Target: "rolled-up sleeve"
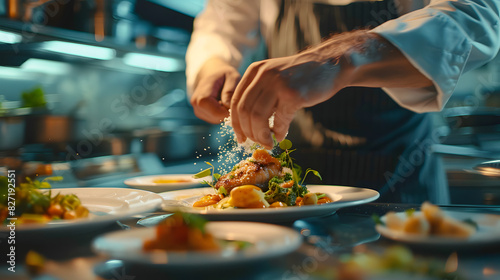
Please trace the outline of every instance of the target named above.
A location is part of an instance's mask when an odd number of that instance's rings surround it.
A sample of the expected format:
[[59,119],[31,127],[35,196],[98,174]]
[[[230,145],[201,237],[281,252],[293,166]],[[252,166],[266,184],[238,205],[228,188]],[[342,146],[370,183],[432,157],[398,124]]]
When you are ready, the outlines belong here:
[[453,92],[461,75],[465,72],[485,64],[496,56],[500,47],[500,0],[438,0],[432,2],[427,6],[385,23],[372,30],[385,38],[398,48],[421,73],[433,81],[435,87],[425,88],[383,88],[397,103],[404,107],[417,112],[440,111]]
[[186,73],[188,93],[192,93],[198,72],[205,62],[212,57],[218,57],[237,68],[240,66],[244,57],[258,46],[260,41],[259,22],[260,1],[232,0],[212,0],[207,2],[204,11],[197,16],[194,22],[194,29],[186,55]]

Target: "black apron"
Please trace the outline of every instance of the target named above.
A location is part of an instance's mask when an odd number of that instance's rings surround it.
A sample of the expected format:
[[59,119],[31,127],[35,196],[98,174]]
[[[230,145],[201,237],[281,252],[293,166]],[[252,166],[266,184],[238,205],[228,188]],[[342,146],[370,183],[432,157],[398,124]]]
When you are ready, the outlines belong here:
[[[436,203],[449,203],[449,195],[444,171],[439,158],[433,157],[430,148],[435,139],[431,138],[433,128],[430,114],[418,114],[401,107],[379,88],[351,87],[342,90],[329,100],[298,113],[290,128],[288,137],[296,149],[292,155],[301,166],[313,168],[321,173],[323,180],[319,181],[310,176],[305,182],[314,183],[355,186],[377,189],[381,195],[378,202],[420,203],[427,200]],[[298,15],[308,9],[317,24],[322,39],[332,34],[364,28],[371,28],[385,20],[397,17],[392,0],[369,2],[357,2],[344,6],[336,6],[318,3],[312,4],[309,0],[309,7],[305,9],[300,7],[300,1],[283,0],[276,26],[276,33],[285,32],[290,32],[290,26],[294,26],[297,51],[313,44],[309,30],[304,30],[304,15]],[[269,41],[270,56],[276,56],[278,52]]]

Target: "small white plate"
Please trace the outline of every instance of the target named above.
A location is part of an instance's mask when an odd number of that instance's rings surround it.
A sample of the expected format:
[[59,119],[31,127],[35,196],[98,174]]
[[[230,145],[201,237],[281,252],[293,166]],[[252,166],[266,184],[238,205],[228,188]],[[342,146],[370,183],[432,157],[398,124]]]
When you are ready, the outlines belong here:
[[[24,224],[16,226],[16,232],[32,232],[55,230],[92,229],[91,228],[113,223],[117,220],[148,212],[152,212],[158,209],[163,201],[162,197],[157,194],[148,191],[120,188],[67,188],[63,189],[52,189],[52,195],[59,193],[64,195],[69,194],[75,194],[81,201],[83,206],[87,207],[90,213],[88,218],[84,218],[72,220],[62,220],[54,221],[44,224]],[[8,227],[2,225],[0,232],[10,231]]]
[[225,240],[245,241],[251,243],[249,247],[240,251],[230,250],[222,250],[218,252],[173,252],[165,251],[143,252],[142,247],[145,240],[154,238],[156,231],[155,227],[113,232],[101,236],[94,240],[92,247],[96,253],[120,260],[134,263],[164,265],[168,267],[187,267],[214,266],[218,265],[225,266],[280,256],[295,251],[302,243],[301,235],[292,229],[277,225],[248,222],[208,222],[205,229],[218,239]]
[[325,204],[272,208],[250,209],[223,209],[225,210],[214,209],[198,208],[192,207],[193,203],[205,195],[216,193],[212,187],[176,191],[160,193],[164,200],[162,208],[167,211],[180,211],[199,214],[210,220],[236,220],[255,221],[278,222],[292,221],[309,217],[322,216],[334,213],[337,209],[366,203],[373,201],[379,197],[379,193],[374,190],[354,187],[323,185],[308,185],[307,187],[310,192],[326,193],[334,202]]
[[[500,215],[475,213],[461,212],[443,210],[447,216],[460,220],[470,219],[479,225],[476,233],[467,239],[459,239],[446,237],[432,236],[425,236],[414,234],[409,234],[401,231],[389,229],[385,226],[380,224],[376,225],[376,230],[383,236],[390,239],[407,243],[412,244],[426,245],[451,247],[470,246],[484,245],[496,243],[500,243]],[[405,218],[406,214],[404,211],[396,214],[402,218]],[[385,223],[385,215],[380,219]],[[415,214],[420,213],[418,210]]]
[[[126,185],[145,190],[158,193],[167,191],[183,189],[196,187],[201,186],[203,181],[207,179],[201,178],[197,179],[193,178],[193,174],[167,174],[163,175],[157,175],[143,176],[131,178],[124,181]],[[158,180],[173,180],[174,182],[168,182],[160,183],[154,182]],[[183,182],[175,182],[178,180]]]

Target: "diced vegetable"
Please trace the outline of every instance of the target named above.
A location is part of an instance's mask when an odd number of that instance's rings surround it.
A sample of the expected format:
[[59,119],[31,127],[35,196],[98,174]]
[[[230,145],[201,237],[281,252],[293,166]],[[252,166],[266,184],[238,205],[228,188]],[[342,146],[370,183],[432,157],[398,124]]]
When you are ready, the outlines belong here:
[[[22,183],[15,187],[15,216],[19,218],[16,222],[21,223],[44,223],[58,219],[71,219],[88,217],[89,213],[88,209],[82,205],[78,197],[73,194],[66,195],[58,194],[52,197],[51,184],[47,181],[58,181],[62,179],[61,177],[49,177],[41,181],[26,178],[26,183]],[[5,223],[8,213],[8,207],[6,199],[2,197],[0,201],[0,221]],[[0,176],[0,185],[1,193],[6,193],[7,185],[1,185],[5,178]]]

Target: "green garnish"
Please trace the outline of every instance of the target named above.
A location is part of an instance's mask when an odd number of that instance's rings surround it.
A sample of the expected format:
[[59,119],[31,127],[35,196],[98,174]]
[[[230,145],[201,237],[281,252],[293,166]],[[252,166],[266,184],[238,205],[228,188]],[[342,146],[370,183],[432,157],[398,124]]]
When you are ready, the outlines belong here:
[[302,168],[298,165],[293,162],[293,158],[289,155],[296,150],[290,150],[292,147],[292,143],[289,139],[285,139],[279,143],[279,147],[284,151],[277,157],[280,161],[283,167],[286,167],[292,170],[292,176],[295,183],[298,184],[303,185],[305,179],[308,174],[312,173],[318,177],[318,178],[322,179],[318,171],[309,168],[307,169],[303,179],[301,181]]
[[218,241],[225,247],[232,247],[237,251],[243,250],[252,246],[253,245],[251,242],[238,240],[223,240],[223,239]]
[[226,189],[222,186],[220,186],[218,190],[218,193],[223,195],[226,196],[228,195],[228,193]]
[[206,177],[211,175],[212,171],[211,172],[211,168],[209,168],[204,170],[203,170],[194,175],[193,174],[193,178],[197,179]]
[[371,219],[372,217],[372,219],[375,223],[376,225],[380,225],[385,226],[385,224],[377,214],[372,214]]
[[236,164],[232,169],[231,171],[234,171],[238,169],[239,168],[239,164]]
[[291,149],[292,145],[292,142],[290,140],[286,139],[285,139],[279,143],[279,147],[283,150],[287,150]]
[[322,194],[317,194],[317,199],[322,199],[320,198],[326,197],[326,194],[324,193]]
[[215,168],[211,163],[207,162],[204,162],[212,167],[210,167],[210,168],[203,170],[193,176],[193,178],[197,179],[202,178],[209,177],[207,176],[212,176],[212,182],[204,181],[201,183],[206,184],[207,184],[214,188],[216,183],[219,179],[221,176],[220,174],[216,173],[215,172]]
[[417,209],[412,208],[405,210],[405,212],[407,217],[411,217],[416,210]]
[[302,179],[301,185],[303,185],[304,181],[307,176],[309,172],[311,172],[321,180],[322,180],[322,178],[319,172],[310,168],[308,168],[305,173],[303,180]]
[[297,197],[302,197],[309,192],[308,191],[307,188],[299,185],[295,183],[291,188],[284,188],[280,185],[288,181],[292,180],[292,175],[287,173],[283,178],[274,177],[270,180],[268,185],[269,189],[265,194],[265,199],[271,204],[278,201],[284,203],[289,206],[295,205]]
[[199,229],[204,235],[205,232],[205,225],[207,222],[207,220],[200,216],[199,215],[181,212],[178,212],[182,217],[185,223],[190,227]]

